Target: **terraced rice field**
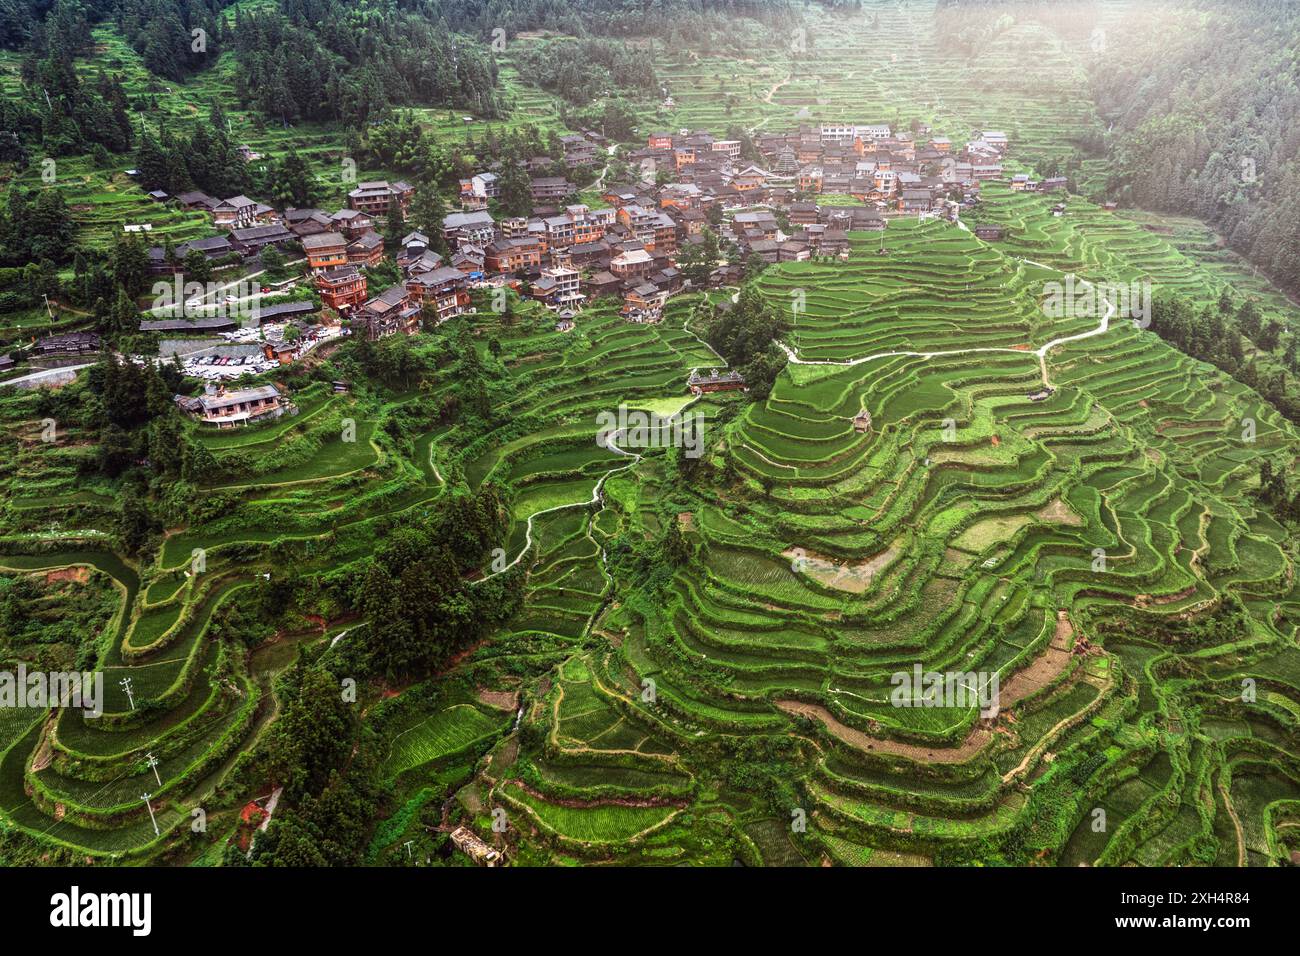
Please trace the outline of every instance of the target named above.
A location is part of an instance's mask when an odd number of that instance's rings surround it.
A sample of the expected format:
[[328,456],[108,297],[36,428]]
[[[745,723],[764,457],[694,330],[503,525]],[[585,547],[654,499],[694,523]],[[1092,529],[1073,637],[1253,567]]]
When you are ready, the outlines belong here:
[[501,724],[468,703],[452,706],[395,735],[385,770],[395,775],[418,766],[447,757],[490,735]]
[[[1295,642],[1294,542],[1251,498],[1259,455],[1290,461],[1297,435],[1250,391],[1171,349],[1127,319],[1052,321],[1041,310],[1043,282],[1072,273],[1091,282],[1150,281],[1207,302],[1219,293],[1218,281],[1167,243],[1080,200],[1055,218],[1044,201],[990,188],[986,215],[1014,225],[1011,242],[986,245],[952,224],[894,222],[881,257],[872,238],[857,235],[849,263],[772,266],[759,280],[759,291],[787,310],[794,288],[807,293],[786,345],[801,364],[790,364],[767,401],[743,406],[715,445],[706,479],[682,486],[652,457],[607,483],[621,526],[653,536],[666,520],[683,519],[697,556],[654,596],[617,594],[590,628],[597,639],[532,689],[539,698],[526,717],[546,730],[546,748],[525,764],[529,790],[519,790],[517,762],[492,793],[561,855],[573,854],[576,834],[556,825],[578,793],[644,801],[673,793],[661,787],[608,787],[613,775],[591,773],[584,788],[549,767],[553,759],[614,761],[645,773],[652,762],[691,773],[690,798],[708,822],[669,821],[665,831],[703,859],[709,828],[727,819],[736,857],[773,863],[824,857],[838,863],[895,862],[1207,863],[1238,852],[1220,824],[1226,806],[1257,821],[1257,837],[1244,830],[1245,862],[1276,860],[1281,843],[1264,821],[1285,808],[1252,782],[1214,795],[1239,761],[1243,742],[1269,766],[1296,767],[1295,677],[1271,678],[1276,695],[1241,700],[1241,679],[1260,679]],[[986,720],[974,708],[898,708],[891,703],[892,676],[913,668],[999,674],[1002,711]],[[736,737],[771,750],[798,768],[795,785],[749,800],[728,791],[725,764]],[[581,856],[646,861],[647,845],[612,820],[582,838]],[[556,605],[525,617],[531,627],[575,634]],[[864,407],[873,417],[870,433],[855,432],[851,419]],[[1243,445],[1241,419],[1257,419],[1257,441]],[[1221,634],[1195,629],[1208,618],[1233,621]],[[1267,736],[1227,723],[1248,714]],[[1056,390],[1043,401],[1030,400],[1046,379]]]
[[[785,310],[799,288],[806,302],[784,342],[793,360],[763,403],[726,395],[685,406],[705,413],[709,455],[686,483],[667,451],[618,456],[594,444],[597,412],[618,406],[680,410],[688,369],[720,361],[692,334],[690,299],[674,301],[662,326],[630,326],[602,309],[587,310],[577,335],[557,335],[542,315],[496,329],[510,379],[500,398],[502,428],[484,438],[438,427],[412,444],[396,444],[381,423],[417,398],[301,395],[299,419],[209,441],[216,460],[267,450],[251,479],[213,484],[227,502],[204,524],[171,530],[155,565],[136,568],[93,548],[95,526],[108,527],[95,498],[54,509],[86,537],[61,551],[19,557],[21,535],[40,535],[28,511],[12,510],[5,567],[25,570],[90,563],[119,582],[125,610],[103,642],[107,722],[72,717],[11,728],[0,772],[15,825],[93,854],[149,853],[158,843],[137,800],[147,751],[160,757],[162,841],[204,797],[231,754],[252,745],[272,708],[260,662],[203,637],[216,608],[252,598],[291,556],[307,574],[363,560],[385,515],[416,511],[442,493],[445,473],[514,489],[509,559],[529,569],[521,613],[459,665],[462,676],[509,687],[522,716],[478,700],[443,700],[390,728],[384,775],[416,787],[485,754],[473,786],[484,833],[493,807],[505,811],[523,858],[682,862],[937,862],[1046,859],[1062,863],[1267,862],[1279,851],[1272,820],[1294,764],[1298,684],[1293,538],[1251,499],[1258,456],[1294,457],[1297,435],[1250,391],[1176,352],[1128,321],[1049,320],[1040,306],[1044,282],[1071,273],[1094,283],[1142,278],[1209,300],[1219,280],[1153,234],[1074,199],[1065,217],[1051,217],[1045,200],[990,188],[984,215],[1012,226],[1008,242],[987,245],[951,223],[895,221],[885,241],[854,234],[847,263],[775,265],[757,280],[760,293]],[[1001,711],[990,719],[973,706],[900,708],[891,703],[892,675],[917,667],[1000,675]],[[610,567],[610,553],[656,540],[670,521],[680,522],[695,556],[652,589]],[[371,427],[343,456],[329,439],[345,415]],[[19,485],[44,451],[19,439],[10,484]],[[42,471],[44,493],[72,491],[73,472]],[[1234,689],[1249,676],[1267,689],[1249,704]],[[1215,616],[1235,622],[1221,634],[1194,626]],[[33,400],[24,394],[3,400],[14,418]],[[1257,420],[1256,441],[1242,444],[1241,418]],[[195,547],[206,556],[202,574],[187,574]],[[1092,830],[1094,809],[1106,810],[1108,830]],[[851,424],[861,409],[872,415],[867,433]],[[118,682],[132,677],[135,711]]]
[[[692,297],[674,298],[662,325],[628,325],[606,306],[585,309],[573,334],[555,333],[552,316],[520,306],[510,326],[479,310],[479,337],[498,339],[505,373],[490,392],[497,425],[484,434],[436,422],[450,385],[436,376],[408,394],[370,383],[347,396],[295,385],[296,417],[234,434],[203,434],[217,476],[193,489],[212,504],[200,519],[167,530],[156,558],[131,562],[112,552],[117,488],[78,472],[95,436],[64,432],[52,447],[41,441],[39,395],[1,394],[0,573],[16,575],[87,566],[113,580],[122,604],[94,644],[107,695],[101,719],[69,712],[0,721],[0,814],[33,840],[97,859],[151,859],[185,845],[194,809],[231,810],[249,796],[228,783],[277,712],[271,679],[304,651],[323,655],[366,622],[333,621],[253,650],[214,632],[226,609],[271,599],[279,582],[331,581],[358,574],[396,517],[419,517],[452,485],[501,484],[512,503],[506,562],[528,572],[523,607],[507,625],[468,651],[401,720],[379,722],[384,778],[399,806],[376,833],[376,854],[426,830],[418,812],[446,790],[445,808],[523,863],[928,865],[934,863],[1272,865],[1292,847],[1300,777],[1300,614],[1295,535],[1255,499],[1260,458],[1293,471],[1300,436],[1256,394],[1113,313],[1053,320],[1041,308],[1046,281],[1147,282],[1206,303],[1246,277],[1187,235],[1168,237],[1074,196],[1056,217],[1048,199],[988,183],[979,217],[1008,227],[1006,241],[986,244],[957,224],[894,220],[881,238],[852,233],[849,261],[777,264],[754,280],[758,292],[791,317],[786,365],[768,398],[687,395],[688,371],[721,361],[695,334]],[[1001,124],[1030,158],[1096,121],[1076,97],[1075,52],[1026,27],[957,69],[944,67],[927,17],[865,3],[877,34],[820,28],[816,60],[730,63],[753,76],[754,96],[729,119],[775,129],[805,109],[819,117],[890,121],[900,102],[954,136]],[[704,415],[708,454],[690,470],[671,449],[621,455],[595,444],[598,415],[620,406]],[[896,675],[921,671],[997,674],[1000,706],[896,707]],[[652,118],[671,125],[725,127],[714,76],[729,64],[682,57],[665,70],[677,105]],[[656,563],[658,543],[675,521],[691,549],[683,564]],[[1025,98],[1051,74],[1061,95]],[[290,133],[275,131],[252,144],[282,147]],[[339,440],[343,418],[357,422],[357,442]],[[546,98],[529,94],[527,112],[545,115]],[[148,789],[159,835],[138,795]],[[419,420],[415,437],[388,425]]]

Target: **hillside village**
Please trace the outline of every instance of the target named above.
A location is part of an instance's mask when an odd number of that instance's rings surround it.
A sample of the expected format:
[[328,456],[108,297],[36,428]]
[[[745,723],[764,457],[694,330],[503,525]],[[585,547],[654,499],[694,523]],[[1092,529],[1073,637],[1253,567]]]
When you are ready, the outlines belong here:
[[[186,873],[336,866],[422,869],[409,878],[464,886],[474,867],[871,868],[908,899],[907,876],[983,866],[1048,896],[1049,869],[1085,873],[1300,865],[1300,337],[1297,330],[1300,168],[1288,169],[1296,16],[1265,2],[806,0],[361,3],[337,0],[13,0],[0,3],[0,171],[8,183],[0,214],[0,647],[0,851],[7,866],[160,868]],[[1109,926],[1116,896],[1095,879],[1072,894]],[[1158,917],[1142,894],[1120,901],[1131,925]],[[1227,876],[1225,919],[1248,925]]]
[[[849,232],[883,232],[892,217],[937,215],[954,221],[979,201],[981,183],[1002,178],[1015,190],[1050,192],[1067,188],[1064,176],[1035,180],[1025,174],[1005,175],[1008,136],[1000,130],[977,130],[961,146],[917,123],[909,132],[878,124],[821,123],[741,140],[719,138],[707,130],[654,132],[621,156],[637,180],[598,186],[601,208],[578,201],[577,187],[565,178],[546,174],[529,178],[532,216],[501,215],[501,163],[459,181],[459,210],[445,214],[437,236],[411,229],[394,250],[390,219],[407,222],[417,190],[405,180],[358,181],[341,209],[276,208],[247,196],[214,197],[200,191],[150,193],[153,200],[210,215],[213,235],[174,245],[147,248],[149,270],[156,278],[175,276],[178,290],[199,261],[213,278],[260,273],[261,254],[272,247],[303,271],[302,279],[261,285],[250,308],[237,296],[200,296],[181,309],[157,309],[141,317],[139,331],[161,335],[160,355],[182,359],[185,373],[211,382],[261,372],[292,362],[340,333],[377,340],[477,310],[471,292],[507,288],[554,311],[558,332],[573,330],[585,305],[599,299],[616,300],[628,322],[658,322],[669,297],[685,290],[736,285],[770,263],[847,258]],[[588,170],[614,151],[603,135],[588,131],[560,137],[565,168]],[[84,333],[48,336],[31,351],[57,363],[98,350]],[[390,256],[399,278],[377,289],[371,274]],[[976,236],[993,242],[1003,237],[999,226],[976,226]],[[554,172],[548,158],[523,163],[528,172]]]

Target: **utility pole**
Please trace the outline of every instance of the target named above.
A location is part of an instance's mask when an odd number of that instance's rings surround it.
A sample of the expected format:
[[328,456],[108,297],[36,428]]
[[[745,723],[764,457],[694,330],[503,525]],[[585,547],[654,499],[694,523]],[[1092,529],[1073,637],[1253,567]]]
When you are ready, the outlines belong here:
[[156,822],[156,819],[150,803],[149,804],[151,794],[145,792],[141,798],[147,807],[155,832],[155,836],[160,835],[160,831]]
[[134,702],[131,688],[132,680],[130,677],[124,677],[119,681],[119,685],[122,687],[128,698],[131,709],[134,710]]
[[149,768],[153,770],[159,787],[161,788],[162,784],[157,768],[159,762],[155,756],[151,753],[147,753],[147,764]]

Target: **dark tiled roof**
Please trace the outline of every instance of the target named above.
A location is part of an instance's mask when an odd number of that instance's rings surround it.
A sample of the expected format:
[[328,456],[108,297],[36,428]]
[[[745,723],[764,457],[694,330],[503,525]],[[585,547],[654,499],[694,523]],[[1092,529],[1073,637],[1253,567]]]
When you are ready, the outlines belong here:
[[280,318],[298,316],[312,313],[317,311],[317,306],[311,301],[280,303],[267,306],[259,306],[254,311],[255,317],[262,322],[274,321]]

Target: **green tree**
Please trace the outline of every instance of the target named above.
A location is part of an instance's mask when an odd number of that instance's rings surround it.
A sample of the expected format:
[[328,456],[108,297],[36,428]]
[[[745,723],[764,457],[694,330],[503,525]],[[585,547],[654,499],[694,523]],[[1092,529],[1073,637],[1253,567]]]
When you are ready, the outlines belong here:
[[268,279],[272,281],[277,281],[283,278],[286,271],[286,258],[275,245],[266,245],[261,251],[259,257]]
[[317,199],[318,191],[316,182],[307,164],[295,151],[291,150],[277,162],[272,164],[267,192],[282,206],[311,207]]
[[[119,542],[127,554],[134,556],[142,552],[155,528],[148,506],[142,494],[133,486],[129,484],[118,493],[120,503],[115,528]],[[104,441],[101,435],[101,448]]]
[[499,200],[502,210],[509,216],[528,216],[532,214],[531,181],[523,165],[517,162],[513,162],[504,166],[499,178]]
[[667,521],[667,528],[661,542],[661,548],[664,558],[671,566],[678,567],[685,565],[692,558],[693,550],[681,529],[680,523],[674,514]]
[[182,271],[187,281],[202,283],[207,283],[212,280],[213,272],[211,263],[207,256],[199,250],[190,248],[182,259]]
[[111,271],[115,282],[132,298],[140,296],[148,286],[151,275],[148,256],[136,233],[132,233],[118,239],[111,255]]

